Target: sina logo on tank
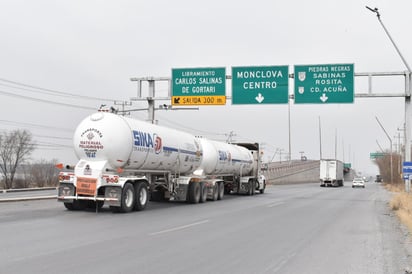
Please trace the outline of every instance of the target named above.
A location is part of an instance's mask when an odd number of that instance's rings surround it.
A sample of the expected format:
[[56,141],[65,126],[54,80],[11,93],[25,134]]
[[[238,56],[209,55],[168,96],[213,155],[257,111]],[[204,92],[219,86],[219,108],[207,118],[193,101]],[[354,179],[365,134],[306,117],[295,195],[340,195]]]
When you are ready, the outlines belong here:
[[134,146],[140,151],[148,151],[152,149],[153,149],[156,154],[159,154],[162,150],[162,139],[155,133],[151,134],[146,132],[135,130],[133,130]]

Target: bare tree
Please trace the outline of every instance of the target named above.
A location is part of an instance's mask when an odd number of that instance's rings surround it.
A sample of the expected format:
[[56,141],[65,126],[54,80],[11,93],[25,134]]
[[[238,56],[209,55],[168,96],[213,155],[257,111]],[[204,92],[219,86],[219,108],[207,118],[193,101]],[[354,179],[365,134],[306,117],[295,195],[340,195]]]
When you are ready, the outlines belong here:
[[35,146],[32,142],[32,137],[31,133],[25,130],[15,130],[8,133],[7,132],[0,135],[0,171],[3,175],[4,179],[4,185],[7,190],[13,187],[13,183],[18,165],[24,162],[31,154],[35,148]]
[[33,186],[39,187],[56,186],[58,181],[58,170],[54,167],[58,160],[53,160],[48,162],[45,160],[41,160],[31,165],[30,170],[30,182],[31,182]]

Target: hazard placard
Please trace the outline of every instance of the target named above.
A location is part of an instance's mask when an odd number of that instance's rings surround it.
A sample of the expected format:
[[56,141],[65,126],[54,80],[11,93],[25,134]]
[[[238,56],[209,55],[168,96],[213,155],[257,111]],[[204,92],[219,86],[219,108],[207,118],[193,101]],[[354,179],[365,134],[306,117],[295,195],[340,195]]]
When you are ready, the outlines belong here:
[[76,193],[82,195],[94,196],[96,194],[97,180],[96,178],[78,177],[77,178],[77,184]]

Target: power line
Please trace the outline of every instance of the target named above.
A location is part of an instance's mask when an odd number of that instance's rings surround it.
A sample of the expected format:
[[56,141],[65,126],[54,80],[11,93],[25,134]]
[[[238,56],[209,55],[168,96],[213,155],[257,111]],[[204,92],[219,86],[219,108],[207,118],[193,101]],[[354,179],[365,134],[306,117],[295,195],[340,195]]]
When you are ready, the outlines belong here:
[[61,105],[62,106],[78,108],[90,110],[96,110],[96,108],[89,107],[71,104],[56,102],[48,100],[31,97],[22,95],[15,94],[8,92],[0,90],[0,94],[2,94],[8,96],[13,97],[30,100],[40,102],[57,105]]
[[21,86],[39,90],[40,91],[37,91],[26,89],[19,87],[14,87],[9,85],[1,84],[1,85],[24,90],[40,93],[47,94],[51,94],[57,96],[71,97],[75,97],[90,100],[107,101],[111,101],[109,102],[115,101],[114,99],[100,98],[82,95],[75,94],[71,93],[63,92],[55,90],[43,88],[18,82],[0,78],[0,82],[1,81]]
[[0,124],[11,124],[13,127],[13,123],[14,124],[18,126],[23,126],[39,128],[50,129],[63,131],[74,132],[74,130],[72,129],[65,128],[61,128],[49,126],[37,124],[22,122],[12,121],[8,120],[4,120],[0,119]]
[[39,135],[33,135],[33,137],[43,138],[52,139],[66,140],[70,140],[70,141],[74,138],[64,137],[51,136]]

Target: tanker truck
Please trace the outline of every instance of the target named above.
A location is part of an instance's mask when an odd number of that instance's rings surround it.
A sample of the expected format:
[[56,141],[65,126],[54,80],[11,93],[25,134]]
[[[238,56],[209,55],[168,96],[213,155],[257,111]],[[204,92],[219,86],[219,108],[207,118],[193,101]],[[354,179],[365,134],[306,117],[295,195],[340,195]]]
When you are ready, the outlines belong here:
[[231,193],[253,195],[257,192],[264,193],[266,185],[265,179],[261,172],[261,161],[258,143],[244,143],[232,144],[206,139],[173,129],[118,115],[110,112],[101,110],[85,118],[76,128],[73,139],[75,153],[79,160],[74,167],[67,166],[59,172],[58,200],[69,210],[81,210],[89,207],[99,209],[106,203],[113,212],[126,212],[144,210],[149,200],[157,201],[161,200],[184,201],[192,203],[221,200],[225,194]]

